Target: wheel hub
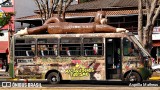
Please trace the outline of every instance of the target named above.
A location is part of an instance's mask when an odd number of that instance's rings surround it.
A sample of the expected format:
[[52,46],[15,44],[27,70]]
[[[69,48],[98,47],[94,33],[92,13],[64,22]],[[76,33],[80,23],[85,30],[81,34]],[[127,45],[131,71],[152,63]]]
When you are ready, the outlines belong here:
[[52,80],[54,83],[56,81],[56,77],[52,77],[51,81]]
[[136,81],[136,77],[134,76],[130,76],[130,79],[128,80],[132,81]]

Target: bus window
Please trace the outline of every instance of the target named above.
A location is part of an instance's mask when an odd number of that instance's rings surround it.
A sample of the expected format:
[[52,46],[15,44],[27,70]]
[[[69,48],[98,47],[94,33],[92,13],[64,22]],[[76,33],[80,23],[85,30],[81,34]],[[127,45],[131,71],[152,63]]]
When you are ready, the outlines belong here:
[[92,56],[103,55],[103,39],[101,38],[84,38],[83,41],[83,55],[86,56]]
[[123,48],[124,54],[123,52],[124,56],[137,56],[138,54],[135,49],[134,46],[135,45],[126,38],[124,38],[123,41]]
[[80,51],[81,47],[81,39],[79,38],[61,38],[60,43],[60,55],[63,56],[80,56],[81,55],[81,51],[80,53],[81,49]]
[[37,46],[38,46],[37,52],[38,50],[38,56],[57,56],[58,54],[58,39],[54,38],[56,39],[51,38],[53,39],[49,38],[50,39],[39,39],[37,40],[38,44]]
[[15,41],[15,56],[34,56],[35,54],[35,43],[34,39],[18,39],[16,40]]
[[58,53],[58,46],[59,45],[55,44],[54,43],[53,48],[50,53],[50,55],[56,55],[57,57]]

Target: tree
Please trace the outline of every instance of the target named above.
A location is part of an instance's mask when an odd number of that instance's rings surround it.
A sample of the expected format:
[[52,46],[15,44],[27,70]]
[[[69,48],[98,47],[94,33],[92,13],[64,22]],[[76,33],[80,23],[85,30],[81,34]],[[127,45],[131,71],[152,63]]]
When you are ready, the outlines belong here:
[[[12,23],[11,18],[15,14],[11,12],[7,12],[7,13],[3,12],[3,15],[0,15],[1,17],[0,17],[0,31],[6,25],[10,23]],[[0,36],[3,36],[4,34],[2,32],[0,32]],[[1,13],[2,14],[2,13]]]
[[[0,14],[0,29],[1,29],[10,22],[11,22],[11,16],[13,16],[15,14],[11,12],[4,13],[6,12],[4,12]],[[1,5],[2,5],[9,1],[10,0],[6,0],[1,3],[0,4]],[[0,31],[0,36],[1,36],[5,35],[1,32],[3,31]]]
[[67,8],[71,3],[73,0],[34,0],[36,4],[39,9],[42,23],[43,25],[44,21],[45,21],[50,18],[53,17],[55,11],[56,13],[57,11],[58,17],[62,17],[64,21],[65,19],[65,13]]
[[[160,5],[159,0],[138,0],[139,5],[138,6],[139,11],[138,22],[138,34],[140,42],[141,42],[145,49],[149,51],[150,53],[152,46],[152,35],[155,22],[155,21],[158,16],[160,12]],[[145,27],[143,28],[142,22],[143,20],[143,14],[142,10],[145,10],[146,12],[147,19]],[[141,4],[145,3],[145,4],[144,8],[143,5]]]
[[11,12],[4,13],[6,12],[4,12],[2,17],[0,17],[0,29],[4,27],[2,26],[4,26],[10,22],[11,18],[11,16],[15,15]]

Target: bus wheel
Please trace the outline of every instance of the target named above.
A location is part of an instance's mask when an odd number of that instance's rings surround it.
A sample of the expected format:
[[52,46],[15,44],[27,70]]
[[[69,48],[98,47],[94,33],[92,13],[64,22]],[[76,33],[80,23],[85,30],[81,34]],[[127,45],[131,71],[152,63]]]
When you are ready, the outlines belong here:
[[61,81],[60,76],[57,72],[51,72],[47,77],[47,81],[51,84],[56,84],[60,83],[60,79]]
[[130,72],[132,73],[128,73],[126,77],[126,81],[133,82],[141,82],[141,78],[139,74],[135,72]]

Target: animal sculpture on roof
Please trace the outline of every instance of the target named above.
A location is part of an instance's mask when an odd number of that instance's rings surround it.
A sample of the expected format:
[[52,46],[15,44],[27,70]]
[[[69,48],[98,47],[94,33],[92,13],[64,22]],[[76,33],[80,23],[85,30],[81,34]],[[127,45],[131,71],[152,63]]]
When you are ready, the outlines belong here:
[[17,32],[16,35],[22,35],[39,34],[43,34],[44,32],[48,32],[50,34],[58,34],[75,33],[91,33],[104,32],[108,33],[125,32],[129,32],[126,29],[122,28],[118,28],[108,25],[107,26],[106,12],[102,11],[98,11],[95,16],[94,22],[90,23],[77,23],[65,22],[61,19],[63,18],[55,17],[53,17],[47,20],[46,21],[42,26],[35,27],[31,28],[26,28]]

